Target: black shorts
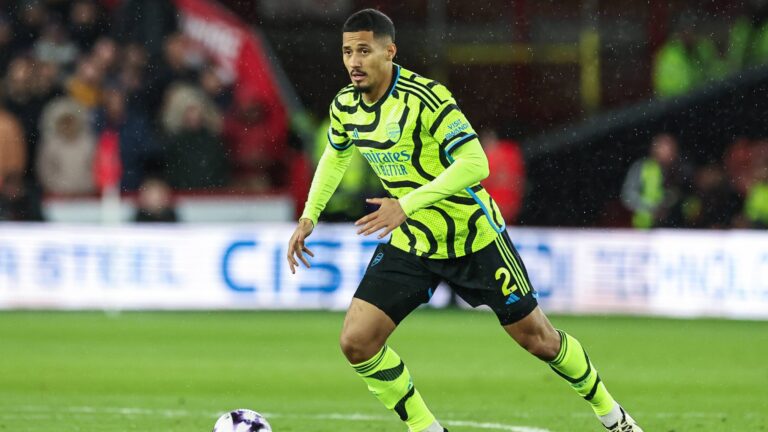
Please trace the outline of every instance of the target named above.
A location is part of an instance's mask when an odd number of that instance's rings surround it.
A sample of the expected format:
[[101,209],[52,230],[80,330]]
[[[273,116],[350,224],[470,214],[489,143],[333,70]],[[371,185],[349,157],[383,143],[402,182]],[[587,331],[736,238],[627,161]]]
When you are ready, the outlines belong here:
[[354,296],[380,308],[397,324],[422,303],[428,302],[440,281],[444,279],[458,295],[472,306],[487,305],[494,311],[502,325],[514,323],[527,316],[537,305],[537,294],[531,285],[523,263],[505,230],[489,245],[478,251],[458,258],[438,259],[423,258],[386,244],[379,245],[375,251],[364,276]]

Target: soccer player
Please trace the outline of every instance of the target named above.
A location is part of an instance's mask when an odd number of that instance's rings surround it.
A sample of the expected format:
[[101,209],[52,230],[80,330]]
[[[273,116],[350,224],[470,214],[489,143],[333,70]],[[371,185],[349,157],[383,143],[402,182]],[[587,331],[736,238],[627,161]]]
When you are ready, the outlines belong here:
[[350,16],[343,26],[342,57],[352,83],[338,93],[331,104],[327,146],[317,168],[303,215],[289,242],[287,258],[293,274],[301,261],[307,268],[313,253],[304,245],[326,203],[341,180],[355,147],[374,169],[390,197],[366,200],[379,208],[356,222],[359,234],[385,236],[391,233],[389,242],[378,246],[347,311],[340,339],[341,349],[355,371],[387,409],[394,410],[411,431],[445,432],[427,406],[402,359],[385,343],[398,324],[415,308],[429,300],[439,281],[446,280],[456,293],[473,306],[488,304],[508,334],[525,349],[546,363],[587,401],[607,430],[621,432],[642,431],[636,423],[610,395],[579,341],[564,331],[554,329],[537,304],[536,295],[519,256],[507,234],[498,207],[479,182],[488,176],[488,163],[478,138],[449,91],[442,85],[393,63],[396,52],[394,23],[384,14],[373,9],[364,9]]

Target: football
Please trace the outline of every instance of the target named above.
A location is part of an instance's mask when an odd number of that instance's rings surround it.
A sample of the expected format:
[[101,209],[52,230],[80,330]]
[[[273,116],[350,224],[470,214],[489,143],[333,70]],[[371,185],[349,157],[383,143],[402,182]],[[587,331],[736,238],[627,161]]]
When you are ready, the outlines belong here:
[[237,409],[221,416],[215,424],[212,432],[272,432],[272,428],[265,418],[260,414],[254,411],[247,409]]

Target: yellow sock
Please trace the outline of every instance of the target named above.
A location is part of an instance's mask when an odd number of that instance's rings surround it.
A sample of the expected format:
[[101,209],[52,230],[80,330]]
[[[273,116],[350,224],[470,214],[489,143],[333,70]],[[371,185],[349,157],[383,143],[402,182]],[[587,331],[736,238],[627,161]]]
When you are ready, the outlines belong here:
[[561,344],[560,351],[556,358],[549,364],[556,373],[569,382],[572,388],[580,395],[590,403],[595,413],[599,416],[604,416],[610,412],[616,403],[606,388],[578,340],[558,329],[561,337]]
[[435,421],[434,415],[430,412],[418,391],[415,388],[409,371],[395,351],[385,345],[377,354],[367,361],[352,366],[365,382],[370,390],[388,410],[393,410],[399,415],[400,419],[406,423],[411,431],[423,431]]

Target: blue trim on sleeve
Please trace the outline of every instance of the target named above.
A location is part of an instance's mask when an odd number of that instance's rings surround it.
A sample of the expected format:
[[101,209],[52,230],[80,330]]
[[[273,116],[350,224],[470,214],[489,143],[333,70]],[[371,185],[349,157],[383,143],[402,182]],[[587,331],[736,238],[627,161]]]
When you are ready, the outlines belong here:
[[[478,204],[485,215],[487,220],[497,233],[501,233],[505,230],[505,226],[498,226],[493,219],[489,211],[483,202],[471,188],[467,187],[465,190],[474,200]],[[457,143],[452,145],[445,149],[446,156],[449,162],[452,163],[455,161],[451,155],[449,154],[449,150],[454,147]],[[473,135],[469,137],[473,137]]]
[[347,145],[345,146],[339,146],[334,143],[331,137],[330,128],[329,129],[327,133],[327,136],[329,144],[335,149],[340,151],[345,150],[351,146],[351,141],[348,141]]
[[476,134],[472,134],[465,136],[458,140],[450,144],[446,147],[446,153],[449,153],[453,151],[453,149],[473,139],[478,138]]

